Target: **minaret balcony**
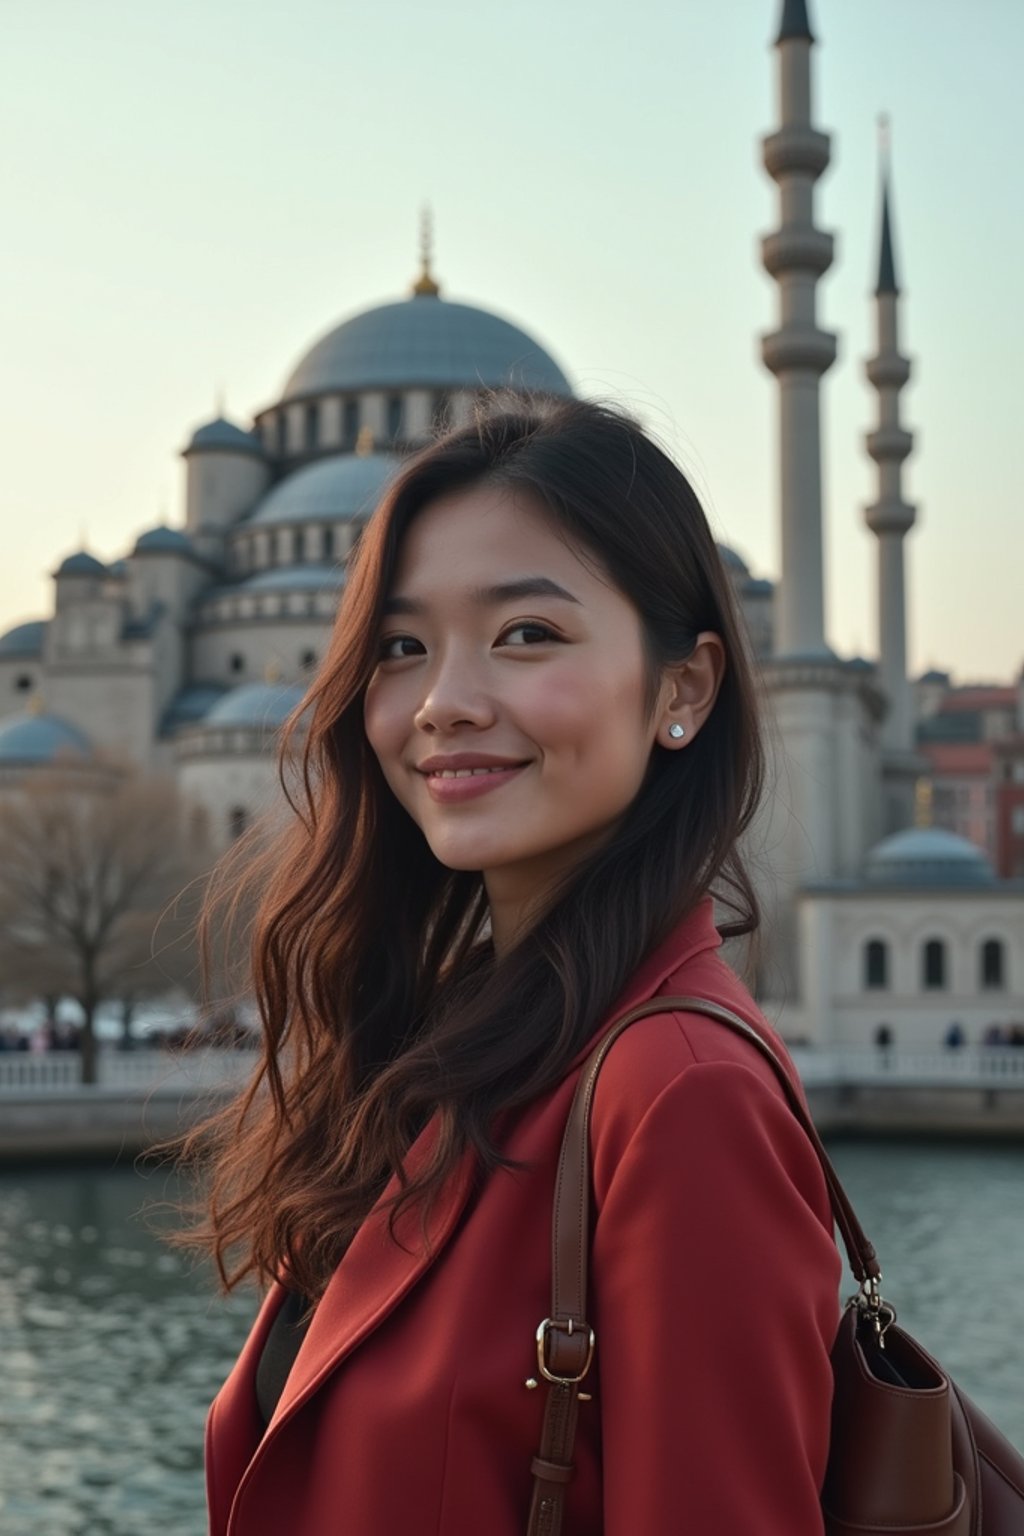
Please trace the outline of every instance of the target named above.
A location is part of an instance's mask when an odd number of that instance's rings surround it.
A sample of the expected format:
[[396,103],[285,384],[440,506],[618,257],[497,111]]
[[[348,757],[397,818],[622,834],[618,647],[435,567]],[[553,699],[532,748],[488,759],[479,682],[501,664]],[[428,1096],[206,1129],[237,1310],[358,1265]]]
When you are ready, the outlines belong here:
[[907,383],[911,375],[911,364],[909,360],[894,352],[880,354],[866,361],[865,372],[868,380],[876,388],[892,387],[901,388]]
[[791,371],[807,371],[821,375],[833,364],[837,354],[837,339],[835,335],[815,328],[790,325],[775,332],[764,335],[761,340],[762,359],[766,368],[776,375]]
[[789,173],[797,173],[808,176],[815,180],[824,172],[830,161],[830,136],[805,125],[787,125],[762,139],[763,163],[768,174],[777,181]]
[[834,236],[809,225],[789,225],[763,237],[761,244],[762,263],[772,278],[791,271],[810,272],[820,277],[832,264],[834,252]]
[[870,530],[877,535],[888,534],[904,535],[912,528],[916,520],[916,508],[895,498],[886,498],[865,507],[864,512],[865,521]]
[[911,433],[897,426],[885,426],[867,433],[865,437],[865,442],[868,453],[876,462],[901,463],[910,455],[913,445],[913,438]]

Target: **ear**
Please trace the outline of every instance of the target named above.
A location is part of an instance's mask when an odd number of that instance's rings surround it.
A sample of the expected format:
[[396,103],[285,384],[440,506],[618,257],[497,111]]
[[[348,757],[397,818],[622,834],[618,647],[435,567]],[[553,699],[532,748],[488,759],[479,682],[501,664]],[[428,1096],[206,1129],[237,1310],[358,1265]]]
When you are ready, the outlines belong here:
[[712,710],[725,672],[726,658],[723,644],[717,633],[706,631],[698,634],[694,648],[685,661],[665,667],[655,716],[656,738],[658,744],[674,750],[685,747],[693,740]]

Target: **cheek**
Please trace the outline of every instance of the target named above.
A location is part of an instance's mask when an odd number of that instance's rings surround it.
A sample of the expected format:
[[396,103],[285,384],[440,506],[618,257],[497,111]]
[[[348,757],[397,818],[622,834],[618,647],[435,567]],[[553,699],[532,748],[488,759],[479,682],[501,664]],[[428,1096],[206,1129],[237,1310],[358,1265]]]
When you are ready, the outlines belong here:
[[607,657],[602,665],[567,665],[548,669],[521,701],[524,726],[528,719],[538,744],[571,753],[575,759],[618,754],[620,748],[643,757],[646,751],[643,712],[645,679],[636,668],[623,668],[621,658]]
[[365,734],[386,778],[391,781],[392,774],[398,767],[408,734],[408,713],[395,689],[371,681],[364,700],[363,716]]

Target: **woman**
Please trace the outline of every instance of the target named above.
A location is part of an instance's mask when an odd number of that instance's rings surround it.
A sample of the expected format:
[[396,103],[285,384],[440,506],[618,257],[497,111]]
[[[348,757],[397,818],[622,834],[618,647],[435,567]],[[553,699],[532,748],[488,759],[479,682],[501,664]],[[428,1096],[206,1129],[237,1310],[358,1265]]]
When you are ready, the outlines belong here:
[[[261,1082],[219,1125],[206,1241],[228,1286],[249,1273],[270,1286],[255,1326],[207,1421],[208,1488],[212,1536],[470,1536],[524,1536],[545,1393],[533,1390],[536,1327],[549,1310],[550,1226],[556,1159],[578,1071],[595,1039],[625,1010],[660,993],[699,995],[731,1006],[784,1049],[717,948],[724,934],[754,933],[758,908],[736,847],[760,795],[762,762],[751,670],[730,591],[702,510],[684,476],[629,418],[605,407],[569,402],[545,408],[498,407],[409,460],[376,511],[354,560],[328,656],[306,702],[305,769],[297,816],[271,857],[253,938],[253,975],[266,1033]],[[701,1015],[663,1011],[632,1025],[608,1054],[593,1105],[592,1317],[597,1339],[566,1503],[565,1536],[814,1536],[822,1530],[818,1499],[825,1468],[839,1268],[821,1170],[766,1063],[748,1042]],[[714,923],[714,895],[733,919]]]

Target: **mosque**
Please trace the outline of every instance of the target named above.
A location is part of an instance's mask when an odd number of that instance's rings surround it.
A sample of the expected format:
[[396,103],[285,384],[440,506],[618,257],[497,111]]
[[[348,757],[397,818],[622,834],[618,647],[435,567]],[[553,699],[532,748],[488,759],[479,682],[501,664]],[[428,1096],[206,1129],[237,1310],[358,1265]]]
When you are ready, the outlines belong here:
[[[833,239],[814,223],[814,186],[830,161],[830,138],[811,123],[812,35],[805,0],[784,0],[776,47],[781,122],[763,141],[764,168],[779,187],[780,222],[762,241],[762,262],[779,289],[779,324],[761,340],[763,363],[778,380],[781,566],[778,583],[754,576],[734,550],[720,548],[747,623],[763,684],[770,740],[771,785],[748,845],[767,918],[761,958],[753,980],[763,1006],[791,1040],[866,1046],[885,1023],[900,1046],[935,1048],[953,1021],[974,1041],[990,1026],[1024,1020],[1024,878],[998,878],[984,849],[950,829],[919,823],[931,763],[919,751],[920,714],[937,710],[936,673],[912,683],[907,674],[904,543],[916,515],[901,493],[901,470],[913,443],[900,418],[900,393],[911,372],[899,344],[899,299],[888,188],[885,183],[876,297],[877,346],[866,372],[878,395],[878,419],[866,442],[878,471],[878,495],[864,515],[878,542],[878,660],[839,657],[825,640],[819,384],[836,357],[836,338],[817,324],[816,284],[832,262]],[[50,617],[18,625],[0,638],[0,790],[55,762],[89,780],[114,761],[170,773],[221,847],[241,834],[275,791],[274,736],[319,664],[344,576],[344,560],[402,457],[446,424],[468,422],[480,391],[512,388],[557,398],[573,392],[563,368],[530,333],[496,314],[442,296],[425,234],[420,273],[408,297],[354,314],[324,333],[300,358],[276,399],[244,427],[220,416],[195,430],[187,444],[184,527],[153,527],[110,565],[81,550],[57,565]],[[1024,686],[1004,735],[1024,740]],[[1006,760],[1024,768],[1024,750]]]

